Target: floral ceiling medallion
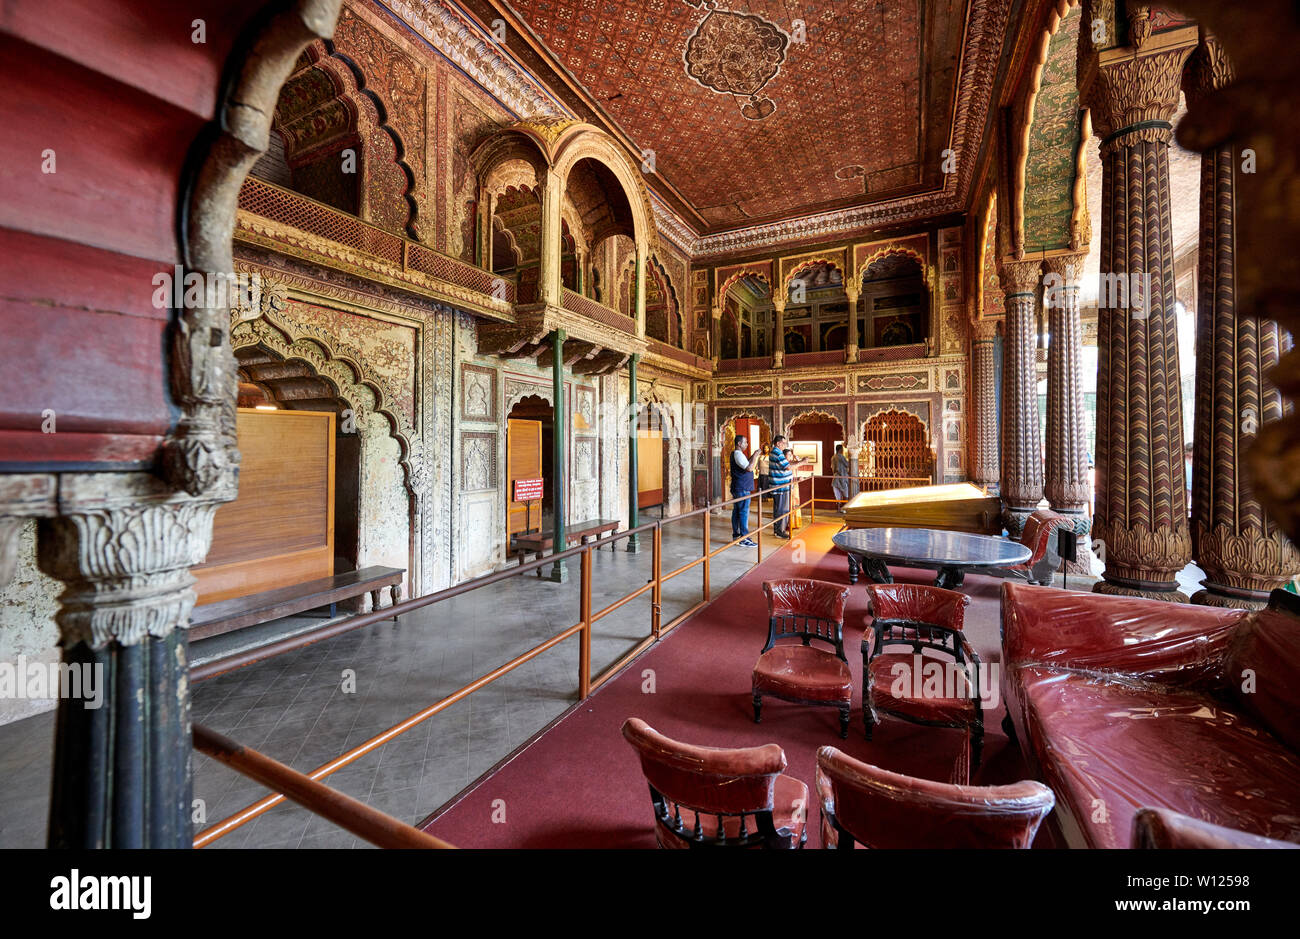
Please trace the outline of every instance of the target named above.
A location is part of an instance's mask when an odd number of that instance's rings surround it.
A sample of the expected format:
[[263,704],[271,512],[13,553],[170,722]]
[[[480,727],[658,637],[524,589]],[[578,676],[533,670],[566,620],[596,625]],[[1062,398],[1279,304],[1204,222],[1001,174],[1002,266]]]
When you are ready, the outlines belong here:
[[687,75],[709,90],[737,97],[741,115],[750,120],[764,120],[776,111],[776,103],[759,92],[777,75],[785,59],[790,38],[778,25],[758,16],[719,8],[716,0],[684,0],[688,5],[709,11],[688,38],[683,54]]

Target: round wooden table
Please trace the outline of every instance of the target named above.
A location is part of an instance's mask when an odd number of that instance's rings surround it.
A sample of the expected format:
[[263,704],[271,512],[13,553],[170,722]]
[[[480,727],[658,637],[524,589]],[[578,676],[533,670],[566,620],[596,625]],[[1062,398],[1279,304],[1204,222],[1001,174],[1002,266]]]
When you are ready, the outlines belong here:
[[1031,549],[1019,543],[1003,538],[948,530],[900,528],[862,528],[842,531],[833,536],[833,543],[848,554],[850,582],[857,584],[860,568],[876,583],[893,583],[888,567],[890,563],[900,566],[938,569],[935,586],[952,589],[962,585],[966,570],[986,568],[1003,568],[1026,562],[1032,555]]

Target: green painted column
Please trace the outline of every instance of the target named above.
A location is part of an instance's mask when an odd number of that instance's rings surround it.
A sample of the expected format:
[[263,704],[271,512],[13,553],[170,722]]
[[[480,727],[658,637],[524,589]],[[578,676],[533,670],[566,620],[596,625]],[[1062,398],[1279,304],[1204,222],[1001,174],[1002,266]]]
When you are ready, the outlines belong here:
[[[566,491],[567,411],[564,393],[563,370],[563,347],[566,336],[564,330],[555,330],[551,335],[553,358],[552,369],[554,409],[553,450],[553,498],[554,522],[553,553],[560,553],[566,549],[566,524],[567,506]],[[563,583],[567,581],[567,570],[565,560],[555,560],[550,577],[553,582]]]
[[[637,366],[640,356],[635,354],[630,357],[629,366],[629,460],[628,478],[629,494],[628,498],[629,528],[638,527],[638,503],[639,499],[638,484],[638,431],[639,419],[637,401]],[[634,553],[639,551],[638,535],[631,535],[627,540],[627,552]]]

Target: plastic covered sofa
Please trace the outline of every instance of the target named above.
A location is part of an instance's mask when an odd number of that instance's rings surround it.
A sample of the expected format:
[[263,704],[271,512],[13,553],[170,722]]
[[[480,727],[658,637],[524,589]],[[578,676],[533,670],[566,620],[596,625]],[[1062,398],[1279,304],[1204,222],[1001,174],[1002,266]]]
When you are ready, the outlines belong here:
[[1141,809],[1164,810],[1234,831],[1300,843],[1300,597],[1276,591],[1268,609],[1255,613],[1005,583],[1002,587],[1003,691],[1010,722],[1035,775],[1057,793],[1054,821],[1070,846],[1126,847],[1134,842],[1135,818]]

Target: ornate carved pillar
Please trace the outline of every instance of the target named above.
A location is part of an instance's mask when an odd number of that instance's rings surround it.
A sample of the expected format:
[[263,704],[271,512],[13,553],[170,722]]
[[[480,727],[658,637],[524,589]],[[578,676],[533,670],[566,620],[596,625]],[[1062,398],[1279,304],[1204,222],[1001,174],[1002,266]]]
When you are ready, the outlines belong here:
[[1001,477],[1000,492],[1004,505],[1004,522],[1013,537],[1019,537],[1027,518],[1037,507],[1043,496],[1043,469],[1037,400],[1035,363],[1037,306],[1041,298],[1040,262],[1036,261],[1004,261],[999,263],[999,274],[1006,296],[1005,333],[1003,349],[1003,400],[1001,434]]
[[646,334],[646,281],[648,269],[648,246],[644,243],[638,243],[636,247],[635,294],[635,307],[636,333],[639,338],[644,338]]
[[561,203],[563,181],[553,169],[548,169],[542,189],[541,245],[539,270],[538,301],[560,307],[562,298],[561,279],[562,236]]
[[[1244,449],[1254,440],[1259,423],[1277,420],[1284,414],[1280,393],[1263,379],[1279,361],[1282,339],[1277,323],[1237,314],[1235,264],[1236,176],[1241,156],[1231,145],[1204,152],[1202,162],[1196,374],[1195,440],[1192,483],[1192,541],[1196,563],[1206,574],[1202,589],[1191,598],[1196,603],[1227,607],[1263,608],[1272,589],[1283,586],[1300,568],[1300,555],[1253,495],[1242,471]],[[1191,106],[1232,82],[1232,69],[1220,44],[1205,34],[1191,58],[1183,83]]]
[[189,568],[205,559],[210,542],[214,510],[234,492],[203,500],[176,494],[147,474],[103,473],[61,475],[58,517],[38,523],[38,563],[42,570],[65,583],[57,615],[63,664],[82,681],[81,697],[60,695],[57,715],[49,837],[50,847],[189,847],[191,840],[190,728],[186,625],[195,597]]
[[720,360],[721,338],[721,325],[722,309],[718,304],[711,308],[710,334],[711,356],[715,370]]
[[974,403],[974,426],[975,449],[973,464],[974,482],[992,492],[999,492],[999,445],[997,412],[995,362],[996,348],[996,320],[980,319],[975,326],[972,342],[972,388]]
[[1054,511],[1073,517],[1075,533],[1079,536],[1078,558],[1070,569],[1082,573],[1092,573],[1089,530],[1092,523],[1087,511],[1091,496],[1088,463],[1081,363],[1082,353],[1082,328],[1080,318],[1080,280],[1086,255],[1080,253],[1049,258],[1044,261],[1049,342],[1047,353],[1047,415],[1046,430],[1045,495]]
[[784,363],[784,316],[786,301],[784,297],[774,296],[774,332],[772,346],[773,368],[782,368]]
[[846,282],[845,289],[848,300],[848,325],[846,355],[846,363],[853,364],[857,362],[858,358],[859,337],[858,332],[858,305],[860,290],[856,283]]
[[1129,48],[1108,49],[1080,60],[1081,88],[1100,138],[1103,168],[1097,448],[1095,536],[1104,546],[1105,581],[1094,586],[1097,592],[1187,601],[1177,588],[1176,575],[1191,561],[1191,542],[1188,522],[1176,324],[1168,153],[1183,64],[1195,41],[1188,43],[1175,34],[1147,40],[1143,53]]
[[[567,549],[566,527],[568,510],[567,497],[568,412],[565,398],[564,375],[564,343],[567,337],[564,329],[556,329],[550,336],[552,346],[553,418],[553,553],[558,554]],[[550,579],[561,584],[567,581],[567,569],[565,560],[555,560],[553,564]],[[632,470],[633,485],[635,485],[635,470]]]
[[[639,481],[638,477],[639,463],[639,409],[637,368],[640,358],[639,354],[633,354],[629,360],[629,382],[628,439],[629,443],[628,500],[629,528],[639,527]],[[630,553],[637,553],[639,549],[639,535],[633,534],[626,539],[626,550]]]

